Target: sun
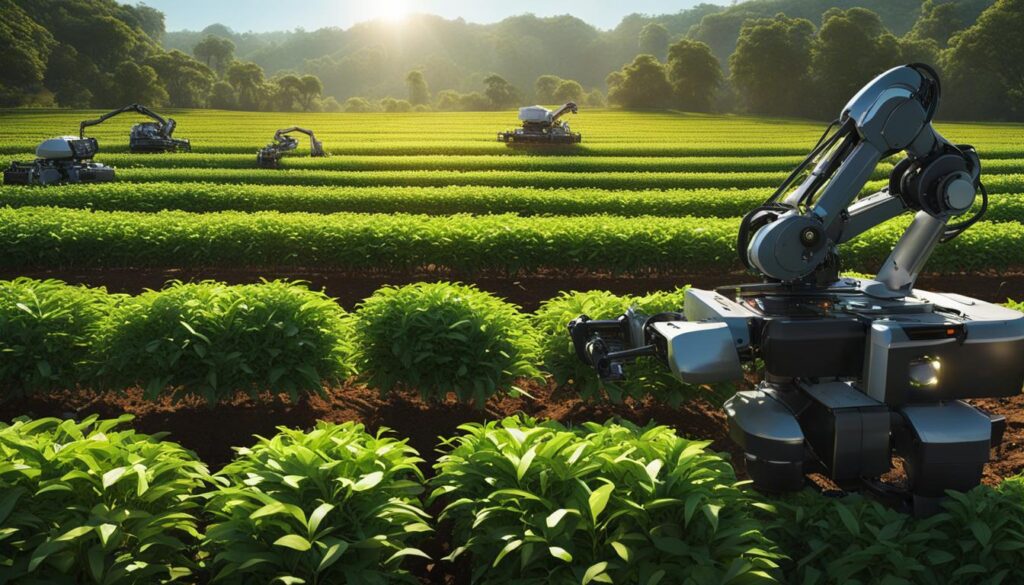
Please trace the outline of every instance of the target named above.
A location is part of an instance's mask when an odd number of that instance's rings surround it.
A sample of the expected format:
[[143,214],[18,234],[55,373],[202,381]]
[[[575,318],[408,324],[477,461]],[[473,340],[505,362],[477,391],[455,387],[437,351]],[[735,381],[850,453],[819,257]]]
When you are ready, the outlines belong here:
[[411,8],[409,0],[379,0],[380,4],[379,12],[382,19],[389,22],[396,23],[402,22],[410,13]]

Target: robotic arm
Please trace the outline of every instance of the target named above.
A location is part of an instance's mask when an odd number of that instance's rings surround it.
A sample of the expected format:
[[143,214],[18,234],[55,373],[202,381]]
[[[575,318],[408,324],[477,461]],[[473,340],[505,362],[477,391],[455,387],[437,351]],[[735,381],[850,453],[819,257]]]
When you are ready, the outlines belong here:
[[[744,264],[771,280],[790,283],[811,280],[820,283],[834,281],[838,274],[836,246],[910,209],[916,212],[915,219],[879,272],[873,293],[887,298],[908,295],[922,267],[938,243],[955,237],[980,218],[986,206],[972,219],[951,226],[948,221],[972,208],[978,188],[988,202],[980,182],[980,161],[972,146],[950,144],[930,124],[939,103],[940,85],[934,70],[922,63],[893,68],[875,78],[846,104],[838,121],[839,130],[821,142],[767,202],[744,217],[738,240],[739,253]],[[907,156],[893,168],[888,188],[854,203],[880,160],[904,150]],[[813,161],[817,164],[794,189],[794,182]]]
[[[918,275],[937,244],[957,236],[980,218],[987,206],[978,156],[973,147],[949,143],[930,125],[939,101],[940,86],[935,72],[927,65],[915,64],[893,68],[872,80],[844,106],[835,134],[824,136],[810,154],[765,203],[749,213],[741,222],[737,248],[743,264],[764,276],[766,290],[782,288],[803,293],[826,291],[839,280],[838,246],[910,209],[917,214],[873,281],[866,281],[863,292],[877,299],[901,299],[910,295]],[[754,350],[742,308],[730,307],[736,318],[719,319],[717,323],[697,323],[688,299],[686,319],[676,312],[647,316],[629,311],[615,320],[593,320],[584,315],[569,323],[570,334],[579,359],[593,366],[604,380],[624,378],[623,364],[640,356],[656,356],[672,365],[671,354],[693,356],[692,363],[711,364],[707,371],[676,372],[687,382],[700,383],[740,377],[739,354]],[[880,160],[904,150],[907,156],[893,167],[888,188],[858,200],[860,194]],[[984,204],[971,219],[950,225],[950,220],[970,210],[980,188]],[[692,347],[675,347],[672,341],[699,337],[705,341]],[[716,315],[722,300],[703,299]],[[701,329],[701,336],[681,334],[690,331]]]
[[557,110],[552,113],[550,120],[552,124],[556,123],[560,118],[568,112],[570,112],[574,114],[578,113],[578,107],[576,103],[572,102],[568,102],[561,107]]
[[163,135],[169,138],[173,133],[177,123],[172,119],[165,119],[145,106],[138,104],[130,104],[119,109],[112,111],[93,120],[84,121],[80,123],[80,138],[84,138],[85,128],[99,124],[111,118],[123,113],[134,112],[150,118],[154,120]]
[[284,129],[281,129],[276,132],[274,137],[274,141],[282,146],[281,150],[294,150],[297,145],[297,141],[293,138],[287,135],[292,132],[297,132],[305,134],[310,138],[310,146],[311,156],[316,157],[325,156],[322,143],[316,139],[313,131],[299,127],[295,126]]
[[316,139],[313,131],[300,127],[294,126],[288,128],[280,129],[275,132],[273,142],[259,150],[257,156],[257,165],[262,168],[278,168],[279,162],[284,153],[295,150],[298,146],[298,140],[288,134],[295,132],[306,134],[310,139],[310,157],[322,157],[326,156],[322,143]]
[[181,150],[190,151],[190,141],[172,138],[176,125],[176,121],[170,118],[166,119],[145,106],[138,104],[131,104],[103,115],[96,119],[80,122],[80,138],[85,138],[84,132],[87,127],[97,125],[111,118],[126,112],[134,112],[150,118],[155,121],[138,124],[132,127],[129,142],[129,149],[133,152],[163,152]]

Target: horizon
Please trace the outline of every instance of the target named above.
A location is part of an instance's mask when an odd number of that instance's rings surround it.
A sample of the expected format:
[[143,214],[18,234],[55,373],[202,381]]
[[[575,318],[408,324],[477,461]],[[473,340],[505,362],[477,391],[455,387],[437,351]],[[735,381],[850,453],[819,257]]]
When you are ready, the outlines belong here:
[[476,2],[469,0],[386,0],[370,3],[359,0],[313,0],[294,5],[266,0],[224,0],[214,3],[198,0],[144,0],[133,4],[145,4],[164,13],[167,32],[200,31],[213,24],[222,24],[237,33],[261,33],[293,31],[297,29],[312,30],[334,27],[346,29],[361,23],[377,20],[390,20],[397,23],[412,15],[432,15],[451,20],[460,18],[474,24],[491,24],[513,16],[525,14],[547,17],[569,14],[601,30],[612,30],[629,14],[674,14],[702,3],[728,5],[720,1],[682,0],[667,2],[660,0],[638,0],[628,3],[601,1],[569,0],[557,3],[523,0],[514,3]]

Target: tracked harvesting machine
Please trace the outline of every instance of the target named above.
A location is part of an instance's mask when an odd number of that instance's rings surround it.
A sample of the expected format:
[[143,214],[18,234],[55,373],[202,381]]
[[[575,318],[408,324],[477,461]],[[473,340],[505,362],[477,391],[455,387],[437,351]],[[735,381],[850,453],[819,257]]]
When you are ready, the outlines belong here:
[[581,134],[571,132],[568,122],[560,121],[562,116],[569,112],[574,114],[578,113],[578,105],[572,102],[568,102],[558,109],[553,111],[541,106],[534,106],[519,108],[519,118],[523,126],[514,130],[498,133],[498,142],[504,142],[510,146],[527,144],[546,145],[557,145],[576,144],[581,142]]
[[[579,358],[607,381],[624,378],[628,361],[653,356],[683,381],[697,385],[744,378],[743,363],[763,365],[764,379],[756,388],[738,391],[725,404],[731,435],[743,452],[746,467],[755,487],[770,492],[794,491],[804,486],[805,473],[822,472],[843,489],[861,489],[922,515],[934,513],[947,490],[967,491],[979,483],[991,449],[1001,444],[1007,421],[964,400],[1018,396],[1024,383],[1024,313],[960,295],[917,290],[915,282],[936,247],[957,237],[984,216],[988,198],[981,180],[980,157],[972,146],[949,142],[931,125],[941,95],[938,74],[924,63],[893,68],[875,78],[850,100],[829,132],[773,195],[741,221],[737,246],[742,263],[762,277],[761,282],[712,290],[689,289],[681,311],[644,316],[632,308],[615,320],[594,320],[583,314],[568,325]],[[875,278],[840,278],[840,246],[870,229],[908,212],[914,216]],[[879,162],[901,152],[906,156],[893,167],[887,187],[865,197],[861,194]],[[893,455],[902,458],[907,480],[903,487],[879,481],[891,469]]]
[[166,119],[145,106],[137,104],[131,104],[103,115],[96,119],[80,122],[80,137],[84,139],[85,128],[103,123],[103,122],[122,113],[133,112],[149,117],[154,121],[136,124],[131,128],[129,140],[129,150],[133,153],[159,153],[166,152],[191,151],[190,141],[186,139],[177,139],[172,137],[173,133],[176,128],[176,121],[170,117]]
[[299,127],[295,126],[278,130],[275,134],[272,142],[258,151],[257,156],[257,165],[261,168],[270,168],[275,169],[279,167],[279,161],[285,153],[298,149],[298,139],[288,134],[295,132],[306,134],[310,139],[310,157],[325,157],[326,155],[321,142],[315,138],[313,131]]
[[47,185],[66,183],[89,183],[114,181],[114,168],[90,160],[98,151],[98,144],[95,138],[78,138],[71,136],[46,139],[36,148],[37,159],[30,163],[12,162],[3,174],[4,184],[24,184]]

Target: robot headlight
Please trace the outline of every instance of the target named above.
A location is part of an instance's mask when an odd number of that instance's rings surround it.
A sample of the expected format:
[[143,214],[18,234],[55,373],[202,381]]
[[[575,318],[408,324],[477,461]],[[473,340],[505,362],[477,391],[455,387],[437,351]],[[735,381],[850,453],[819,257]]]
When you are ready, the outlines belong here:
[[908,371],[911,386],[918,388],[932,388],[938,385],[940,376],[941,367],[941,363],[939,359],[928,356],[924,356],[910,362]]

